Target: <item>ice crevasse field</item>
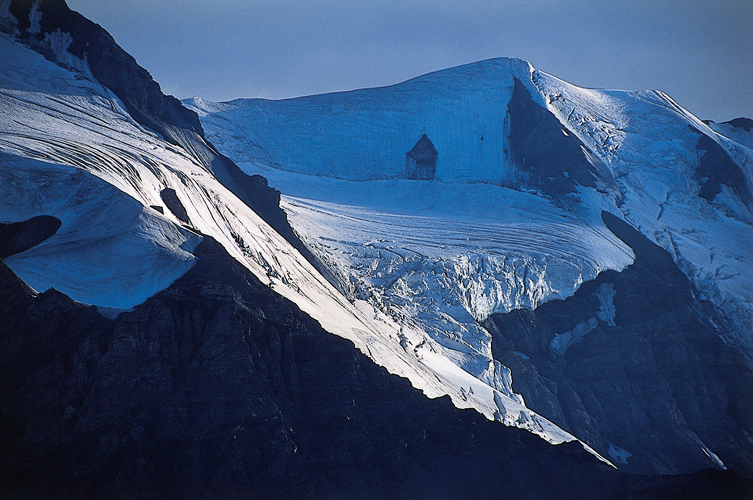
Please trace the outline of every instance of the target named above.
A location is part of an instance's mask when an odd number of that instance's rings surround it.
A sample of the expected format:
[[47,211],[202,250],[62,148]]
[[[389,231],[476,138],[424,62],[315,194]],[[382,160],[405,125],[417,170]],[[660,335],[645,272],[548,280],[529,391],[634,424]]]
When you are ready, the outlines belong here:
[[[528,62],[512,59],[494,59],[425,75],[394,86],[273,101],[246,98],[219,104],[196,98],[183,101],[199,115],[209,139],[250,174],[261,174],[283,193],[282,204],[296,233],[337,276],[339,288],[352,301],[364,301],[404,329],[416,329],[441,346],[443,357],[490,386],[514,397],[506,368],[491,360],[490,335],[477,323],[493,313],[535,307],[549,300],[566,298],[605,269],[622,270],[633,262],[633,251],[604,226],[600,212],[612,212],[669,252],[704,297],[734,319],[736,327],[727,340],[750,352],[753,282],[749,256],[753,245],[751,205],[743,185],[737,190],[721,183],[712,200],[699,196],[700,135],[708,136],[729,155],[744,174],[743,184],[750,186],[753,136],[731,126],[701,122],[663,93],[581,89],[534,69]],[[514,109],[522,91],[532,103],[556,119],[555,134],[579,140],[583,156],[608,180],[562,192],[526,182],[514,138]],[[409,179],[406,155],[425,134],[438,152],[432,181]],[[563,331],[552,352],[562,352],[583,336]],[[400,336],[401,346],[419,356],[425,339]],[[603,293],[603,310],[609,310],[610,294]],[[542,133],[541,144],[556,140]]]
[[[212,176],[197,158],[135,122],[115,95],[88,75],[84,64],[80,71],[65,69],[0,33],[4,57],[0,69],[0,101],[4,124],[0,134],[0,152],[7,167],[0,172],[2,222],[19,222],[38,215],[52,215],[63,222],[56,234],[36,247],[5,259],[8,266],[38,292],[54,288],[85,304],[93,304],[110,313],[133,307],[166,287],[192,266],[195,258],[191,253],[204,235],[212,236],[263,282],[299,306],[332,333],[352,340],[357,348],[393,373],[405,377],[431,398],[448,394],[460,408],[475,408],[488,417],[531,430],[552,443],[571,441],[576,438],[532,411],[510,389],[509,370],[489,359],[483,332],[471,331],[465,341],[460,334],[452,344],[426,330],[424,322],[400,314],[397,308],[380,306],[369,295],[347,296],[326,280],[283,238]],[[165,189],[174,189],[186,211],[187,223],[165,208],[160,193]],[[446,315],[448,322],[462,323]]]

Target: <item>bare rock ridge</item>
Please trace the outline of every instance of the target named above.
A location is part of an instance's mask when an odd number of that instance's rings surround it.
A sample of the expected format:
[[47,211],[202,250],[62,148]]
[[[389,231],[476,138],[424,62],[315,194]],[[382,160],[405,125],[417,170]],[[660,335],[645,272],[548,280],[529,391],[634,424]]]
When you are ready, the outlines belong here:
[[729,124],[737,128],[741,128],[749,133],[753,127],[753,119],[745,117],[740,117],[734,119],[727,122],[723,122],[723,124]]
[[[705,306],[696,299],[692,286],[667,253],[615,216],[603,212],[604,224],[635,251],[637,261],[622,272],[605,271],[594,281],[584,283],[571,298],[544,303],[534,311],[521,310],[491,316],[484,324],[493,335],[493,355],[512,370],[514,390],[522,394],[528,406],[579,436],[605,456],[619,463],[622,469],[636,472],[656,470],[671,474],[724,465],[748,475],[753,474],[753,453],[743,429],[753,426],[753,373],[744,367],[740,352],[723,343]],[[709,455],[708,448],[715,450],[716,457]]]
[[687,476],[632,476],[602,464],[575,443],[553,446],[525,431],[490,422],[473,410],[457,410],[446,397],[428,401],[404,379],[388,374],[344,340],[327,333],[292,304],[262,285],[209,237],[195,250],[200,262],[172,286],[112,321],[52,290],[34,297],[5,265],[0,262],[0,468],[0,495],[4,498],[219,498],[488,498],[631,498],[636,491],[644,498],[706,498],[715,494],[741,499],[752,484],[728,471],[710,470]]
[[[721,125],[729,125],[735,128],[740,128],[746,131],[746,132],[750,132],[753,128],[753,119],[745,117],[740,117],[721,123]],[[703,119],[704,123],[711,124],[715,122]]]
[[[18,26],[22,31],[25,41],[54,61],[54,56],[44,45],[45,34],[60,30],[71,35],[72,40],[67,52],[87,61],[94,77],[117,95],[126,106],[129,113],[140,123],[161,134],[169,141],[178,144],[166,126],[191,130],[203,136],[203,131],[196,114],[184,108],[175,97],[163,95],[159,86],[147,71],[139,66],[133,57],[123,50],[104,29],[68,7],[64,0],[12,0],[10,10],[18,22]],[[34,7],[42,14],[39,19],[40,31],[30,30],[31,22],[29,15]]]

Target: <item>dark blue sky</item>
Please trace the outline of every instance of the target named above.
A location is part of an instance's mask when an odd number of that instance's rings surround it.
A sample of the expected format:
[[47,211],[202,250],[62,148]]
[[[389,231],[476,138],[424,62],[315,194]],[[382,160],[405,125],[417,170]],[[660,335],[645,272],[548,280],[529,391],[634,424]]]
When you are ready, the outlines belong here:
[[315,0],[303,1],[281,0],[121,0],[113,2],[98,0],[67,0],[70,6],[109,30],[119,44],[155,77],[165,92],[181,98],[198,96],[217,101],[246,97],[281,98],[397,83],[424,73],[492,57],[517,57],[529,60],[536,68],[583,87],[663,90],[699,118],[723,121],[740,116],[753,117],[753,0],[571,0],[415,0]]

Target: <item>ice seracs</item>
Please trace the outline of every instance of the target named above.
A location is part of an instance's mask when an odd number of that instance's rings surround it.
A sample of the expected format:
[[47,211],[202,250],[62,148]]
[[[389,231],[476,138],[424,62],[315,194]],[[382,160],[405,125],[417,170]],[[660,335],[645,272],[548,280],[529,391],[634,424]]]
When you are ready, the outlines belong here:
[[[494,59],[426,75],[394,86],[279,101],[241,100],[218,104],[192,99],[185,102],[199,113],[209,138],[249,173],[261,173],[281,190],[295,230],[314,248],[334,249],[341,257],[327,257],[344,276],[342,280],[391,309],[401,309],[409,283],[424,287],[430,295],[410,291],[414,320],[443,303],[430,297],[444,286],[437,278],[433,287],[417,279],[417,262],[454,262],[444,295],[463,305],[448,315],[457,320],[466,313],[471,319],[517,307],[532,307],[548,298],[567,296],[578,284],[605,269],[620,270],[631,261],[598,219],[600,209],[619,215],[672,253],[702,294],[732,317],[737,325],[733,341],[750,349],[753,294],[749,254],[753,244],[750,206],[736,194],[734,186],[720,184],[712,200],[699,197],[700,140],[705,136],[722,146],[750,186],[750,148],[716,132],[660,92],[602,91],[575,87],[513,59]],[[558,185],[525,168],[527,152],[515,151],[523,146],[545,150],[555,138],[547,133],[552,130],[580,145],[582,171],[565,171]],[[425,186],[401,180],[402,156],[426,135],[438,153],[435,179]],[[390,255],[392,243],[423,234],[422,224],[437,230],[425,238],[435,243],[427,253],[420,245],[404,245],[413,256]],[[436,331],[474,331],[473,321],[459,320],[463,327],[435,317]],[[535,111],[554,124],[528,123],[515,113]],[[553,157],[550,168],[572,168],[572,160]],[[328,233],[345,229],[362,234],[346,239]],[[522,125],[532,129],[530,137],[514,140]],[[553,230],[559,220],[570,227],[567,231]],[[559,255],[557,248],[573,250],[567,256]],[[522,218],[512,207],[525,209]]]

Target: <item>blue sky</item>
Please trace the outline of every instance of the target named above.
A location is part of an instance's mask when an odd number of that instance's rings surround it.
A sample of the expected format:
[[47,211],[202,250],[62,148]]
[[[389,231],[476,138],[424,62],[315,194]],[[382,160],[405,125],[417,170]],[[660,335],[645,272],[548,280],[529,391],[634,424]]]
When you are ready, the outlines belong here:
[[397,83],[424,73],[492,57],[517,57],[528,60],[538,69],[583,87],[663,90],[699,118],[723,121],[740,116],[753,117],[753,0],[674,0],[667,2],[652,0],[501,0],[430,1],[422,0],[316,0],[304,1],[282,0],[120,0],[116,2],[97,0],[68,0],[69,6],[101,25],[158,80],[165,92],[181,98],[198,96],[217,101],[246,97],[281,98]]

